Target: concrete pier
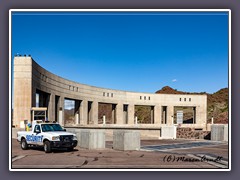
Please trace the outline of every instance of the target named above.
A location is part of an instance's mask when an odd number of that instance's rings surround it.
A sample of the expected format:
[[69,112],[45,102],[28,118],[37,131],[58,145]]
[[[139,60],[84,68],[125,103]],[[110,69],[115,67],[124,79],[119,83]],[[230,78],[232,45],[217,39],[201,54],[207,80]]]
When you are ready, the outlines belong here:
[[177,131],[177,126],[173,125],[171,126],[163,126],[161,129],[161,137],[159,138],[164,139],[176,139]]
[[136,131],[129,131],[119,130],[115,130],[113,133],[113,149],[118,150],[124,150],[122,151],[129,150],[140,150],[140,133]]
[[77,133],[81,133],[80,134],[76,136],[80,138],[79,142],[79,146],[82,148],[91,149],[104,149],[105,147],[105,131],[103,130],[81,130]]
[[214,141],[228,141],[228,125],[220,124],[213,124],[215,125],[211,125],[211,140]]

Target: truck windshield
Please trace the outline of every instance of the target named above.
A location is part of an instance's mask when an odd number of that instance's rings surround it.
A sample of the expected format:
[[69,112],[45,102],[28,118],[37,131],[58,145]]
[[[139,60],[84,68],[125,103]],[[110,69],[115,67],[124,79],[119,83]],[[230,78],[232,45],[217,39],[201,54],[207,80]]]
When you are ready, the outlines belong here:
[[42,124],[41,127],[42,125],[42,130],[43,132],[56,131],[64,131],[62,127],[58,124]]

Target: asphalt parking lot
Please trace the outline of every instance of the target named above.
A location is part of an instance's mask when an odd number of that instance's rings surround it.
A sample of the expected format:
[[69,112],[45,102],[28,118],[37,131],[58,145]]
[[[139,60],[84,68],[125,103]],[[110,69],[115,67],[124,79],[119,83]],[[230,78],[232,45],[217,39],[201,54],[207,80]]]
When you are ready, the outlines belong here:
[[55,150],[51,153],[45,153],[42,148],[31,148],[27,150],[22,150],[19,143],[16,139],[12,139],[12,148],[11,152],[12,160],[12,169],[59,169],[57,168],[66,169],[70,168],[89,169],[137,169],[141,168],[148,169],[199,169],[228,168],[228,146],[227,142],[200,141],[194,140],[141,140],[141,151],[118,151],[112,149],[112,141],[106,141],[106,149],[93,150],[89,150],[76,147],[73,151],[69,152],[64,149],[59,150]]

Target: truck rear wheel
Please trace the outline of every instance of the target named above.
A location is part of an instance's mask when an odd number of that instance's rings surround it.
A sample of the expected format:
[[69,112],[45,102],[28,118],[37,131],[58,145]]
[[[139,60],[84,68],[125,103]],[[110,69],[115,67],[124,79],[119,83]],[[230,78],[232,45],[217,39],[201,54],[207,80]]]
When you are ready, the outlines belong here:
[[51,146],[49,141],[45,141],[44,144],[44,149],[45,153],[50,153],[51,151]]
[[21,148],[24,150],[28,149],[28,145],[26,141],[27,140],[23,138],[21,141]]

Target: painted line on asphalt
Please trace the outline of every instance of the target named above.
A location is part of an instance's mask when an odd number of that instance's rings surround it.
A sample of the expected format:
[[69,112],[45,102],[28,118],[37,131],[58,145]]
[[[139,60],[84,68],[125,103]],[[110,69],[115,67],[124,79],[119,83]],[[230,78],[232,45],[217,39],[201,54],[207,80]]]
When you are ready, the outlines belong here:
[[146,151],[158,151],[163,152],[167,151],[176,150],[188,149],[197,148],[212,147],[222,145],[226,145],[226,143],[210,143],[212,142],[199,144],[196,142],[194,143],[183,143],[175,144],[169,145],[171,144],[165,145],[157,145],[147,146],[143,146],[142,145],[141,150]]
[[12,157],[12,162],[14,162],[27,156],[25,155],[19,155],[21,156],[17,156],[13,158]]
[[[221,160],[216,163],[218,163],[223,165],[228,166],[228,161],[223,160],[222,158]],[[212,159],[217,158],[212,156],[201,154],[197,154],[198,156],[203,157],[204,156],[209,159]]]

